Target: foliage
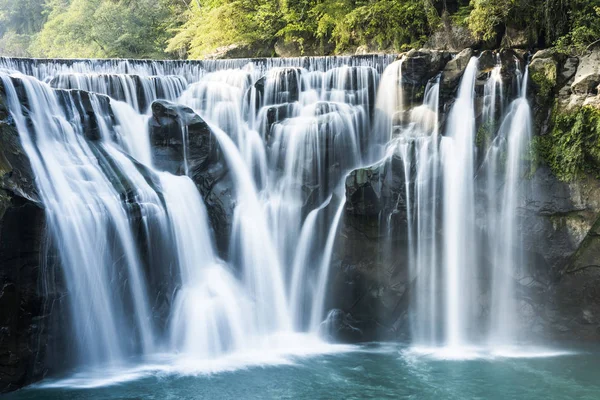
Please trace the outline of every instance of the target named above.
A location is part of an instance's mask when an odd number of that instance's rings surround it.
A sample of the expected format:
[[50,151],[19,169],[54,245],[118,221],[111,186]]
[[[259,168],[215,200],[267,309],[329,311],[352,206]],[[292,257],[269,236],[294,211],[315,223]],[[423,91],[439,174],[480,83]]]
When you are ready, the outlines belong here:
[[19,56],[29,56],[28,49],[32,36],[41,30],[45,22],[44,9],[43,2],[39,0],[0,0],[0,54],[4,55]]
[[371,51],[398,51],[423,45],[431,34],[450,24],[466,27],[488,46],[500,43],[501,36],[508,28],[524,32],[532,45],[543,47],[555,46],[562,52],[581,54],[593,43],[600,40],[600,0],[458,0],[452,3],[445,0],[0,0],[0,55],[54,57],[134,57],[138,58],[189,57],[195,58],[204,57],[220,49],[243,48],[255,55],[272,55],[276,45],[286,46],[301,54],[335,54],[353,52],[361,45]]
[[30,55],[28,49],[30,45],[31,36],[26,34],[19,34],[12,31],[6,31],[0,38],[0,54],[9,56],[18,57],[26,57]]
[[278,17],[278,10],[277,3],[264,0],[209,0],[202,3],[193,2],[187,14],[187,21],[174,37],[169,41],[167,51],[186,50],[192,58],[202,57],[218,48],[231,45],[245,45],[249,46],[264,40],[272,40],[275,36],[281,23],[277,21]]
[[550,79],[546,73],[536,71],[531,74],[531,79],[537,87],[537,97],[544,101],[550,99],[550,95],[551,95],[555,85],[555,80]]
[[600,0],[572,0],[573,4],[569,13],[573,28],[557,40],[557,48],[563,52],[576,54],[583,54],[589,45],[600,40]]
[[428,30],[426,11],[421,1],[410,1],[381,0],[356,8],[343,19],[343,25],[333,37],[337,44],[337,49],[343,49],[348,45],[376,45],[377,49],[391,48],[401,50],[411,47],[417,47],[425,41]]
[[482,39],[486,41],[494,38],[496,34],[495,28],[506,20],[515,4],[515,0],[475,0],[472,2],[473,8],[468,18],[468,25],[475,37]]
[[548,135],[535,137],[534,146],[539,158],[547,163],[558,178],[564,181],[571,181],[580,177],[585,173],[600,174],[600,110],[591,106],[585,106],[575,111],[563,113],[555,112],[553,118],[553,128]]
[[72,0],[67,4],[62,0],[51,0],[47,5],[48,20],[32,45],[30,50],[34,55],[42,57],[122,57],[157,58],[164,57],[166,42],[171,35],[171,30],[177,23],[177,15],[178,7],[172,6],[168,0]]

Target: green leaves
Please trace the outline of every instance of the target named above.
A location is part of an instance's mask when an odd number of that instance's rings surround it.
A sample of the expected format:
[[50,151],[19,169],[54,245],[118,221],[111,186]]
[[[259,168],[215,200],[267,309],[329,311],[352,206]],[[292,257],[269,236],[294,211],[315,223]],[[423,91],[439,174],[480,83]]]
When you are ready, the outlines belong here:
[[166,41],[172,36],[171,29],[177,24],[179,8],[175,8],[166,0],[71,0],[66,7],[63,0],[54,0],[48,3],[50,7],[48,20],[30,48],[32,54],[41,57],[110,57],[133,58],[165,58]]
[[600,174],[600,110],[590,106],[585,106],[575,111],[564,113],[556,113],[553,117],[553,128],[548,135],[536,137],[535,148],[539,158],[547,163],[558,178],[564,181],[571,181],[580,177],[585,173]]
[[127,57],[142,58],[205,57],[218,49],[241,47],[248,53],[258,56],[272,55],[277,42],[287,53],[324,54],[353,52],[361,45],[372,51],[400,51],[422,45],[432,33],[449,24],[465,26],[488,46],[500,44],[499,36],[509,28],[523,32],[533,46],[556,46],[565,53],[583,54],[592,42],[600,41],[600,0],[459,0],[457,9],[446,8],[447,2],[441,0],[0,0],[0,55],[54,57]]

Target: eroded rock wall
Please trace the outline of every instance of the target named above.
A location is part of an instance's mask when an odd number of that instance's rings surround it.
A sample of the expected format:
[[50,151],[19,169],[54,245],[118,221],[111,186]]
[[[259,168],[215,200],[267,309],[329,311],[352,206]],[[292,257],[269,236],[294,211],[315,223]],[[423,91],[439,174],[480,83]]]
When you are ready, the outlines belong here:
[[[596,341],[600,339],[600,219],[600,186],[595,149],[600,143],[600,131],[593,113],[600,110],[597,49],[582,58],[568,57],[551,50],[544,50],[533,55],[530,66],[530,82],[528,96],[534,112],[533,168],[528,175],[518,211],[523,240],[520,244],[528,259],[525,276],[516,283],[521,300],[520,304],[528,333],[551,339]],[[353,340],[405,338],[409,335],[407,314],[411,287],[407,265],[407,238],[398,232],[407,232],[406,211],[406,185],[402,163],[392,160],[386,164],[379,164],[351,172],[346,182],[346,212],[341,225],[333,265],[331,308],[340,308],[340,313],[358,329],[351,331]],[[495,54],[480,53],[480,75],[476,83],[476,113],[479,120],[486,74],[500,57],[505,94],[515,89],[512,79],[516,67],[526,65],[528,54],[523,51],[504,50]],[[469,58],[477,53],[467,48],[442,66],[429,64],[431,76],[441,71],[440,114],[442,121],[452,104],[458,84]],[[414,74],[409,63],[404,63],[402,73],[409,75]],[[578,157],[564,161],[558,155],[577,153]],[[578,135],[573,140],[579,145],[572,147],[566,135]],[[420,98],[408,100],[408,104],[419,105]],[[566,113],[571,118],[564,122],[560,118]],[[490,234],[482,225],[480,234]],[[391,225],[397,234],[390,235]],[[386,174],[396,178],[385,179]]]

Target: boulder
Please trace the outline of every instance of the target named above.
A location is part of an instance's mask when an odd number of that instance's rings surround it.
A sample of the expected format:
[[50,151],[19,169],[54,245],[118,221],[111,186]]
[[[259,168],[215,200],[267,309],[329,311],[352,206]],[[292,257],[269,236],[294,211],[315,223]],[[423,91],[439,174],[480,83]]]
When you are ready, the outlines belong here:
[[451,60],[445,66],[442,73],[441,89],[446,95],[453,93],[457,88],[461,78],[466,69],[468,64],[474,53],[472,49],[468,48],[459,53]]
[[574,80],[574,85],[583,80],[589,80],[589,76],[597,76],[600,72],[600,48],[595,48],[587,54],[579,58],[579,63],[576,74]]
[[571,89],[573,93],[581,95],[586,95],[590,94],[594,95],[598,94],[598,87],[600,84],[600,72],[596,72],[592,73],[589,73],[585,75],[579,75],[575,80],[571,86]]
[[256,108],[265,105],[288,103],[298,101],[301,87],[301,81],[300,76],[302,72],[301,68],[288,67],[271,70],[267,75],[263,76],[254,83],[252,88],[247,92],[246,97],[247,101],[250,102],[250,90],[256,90]]
[[13,390],[40,379],[47,373],[45,353],[49,350],[52,334],[50,327],[52,320],[60,315],[60,299],[64,294],[64,290],[55,282],[52,259],[43,262],[42,251],[48,243],[45,226],[45,214],[36,189],[29,161],[21,144],[14,123],[5,106],[3,89],[0,83],[0,392]]
[[[153,114],[149,121],[150,135],[154,163],[157,168],[176,174],[184,174],[186,170],[184,161],[187,157],[187,169],[190,177],[195,183],[204,199],[219,250],[222,254],[226,253],[233,220],[234,198],[234,184],[230,175],[216,138],[207,123],[190,108],[182,105],[162,100],[158,100],[152,103],[151,109]],[[183,145],[184,130],[187,136],[186,146]],[[186,153],[184,158],[184,148]]]
[[507,26],[505,33],[502,39],[501,46],[504,48],[526,48],[532,44],[525,30],[517,29],[513,27]]
[[422,86],[426,85],[427,81],[437,75],[451,58],[451,52],[432,50],[423,49],[419,50],[412,50],[405,54],[402,66],[402,76],[403,84],[414,86]]
[[[97,94],[81,90],[63,90],[57,89],[55,92],[59,103],[63,109],[67,117],[72,121],[76,121],[76,125],[80,126],[86,138],[92,141],[98,141],[102,139],[102,133],[100,130],[100,124],[104,122],[106,126],[112,126],[115,121],[115,117],[111,105],[109,96]],[[108,133],[115,139],[115,131]],[[106,121],[98,121],[98,118],[105,118]]]
[[[217,144],[208,124],[189,107],[163,100],[158,100],[152,103],[152,117],[149,121],[150,140],[152,148],[154,164],[158,168],[176,174],[184,174],[186,169],[183,161],[187,158],[187,167],[191,172],[198,168],[202,169],[213,158],[217,156]],[[187,138],[184,147],[184,134]]]
[[498,65],[498,58],[495,52],[493,52],[490,50],[485,50],[480,54],[479,59],[479,69],[480,73],[489,73],[492,69]]

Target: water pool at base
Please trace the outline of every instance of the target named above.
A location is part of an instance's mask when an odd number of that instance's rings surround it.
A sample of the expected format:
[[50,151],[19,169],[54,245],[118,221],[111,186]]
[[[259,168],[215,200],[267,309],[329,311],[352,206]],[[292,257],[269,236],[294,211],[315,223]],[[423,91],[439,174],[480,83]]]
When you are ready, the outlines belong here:
[[405,399],[600,399],[600,348],[571,351],[560,351],[533,349],[493,353],[472,349],[465,358],[458,357],[453,352],[406,348],[400,345],[382,344],[372,344],[321,355],[282,358],[272,364],[256,365],[214,373],[184,371],[173,366],[145,365],[117,372],[112,380],[110,370],[91,379],[82,373],[59,380],[49,380],[7,395],[6,400],[106,399]]

